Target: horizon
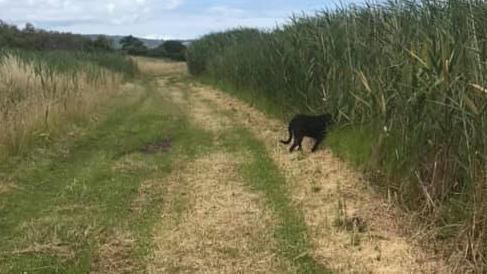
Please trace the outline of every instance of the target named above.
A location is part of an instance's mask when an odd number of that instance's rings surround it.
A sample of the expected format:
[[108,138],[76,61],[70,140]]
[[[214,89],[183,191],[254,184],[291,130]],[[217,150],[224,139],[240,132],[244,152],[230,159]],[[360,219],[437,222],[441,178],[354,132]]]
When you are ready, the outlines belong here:
[[0,0],[0,19],[7,23],[23,28],[26,23],[31,23],[37,28],[49,31],[67,32],[84,35],[135,36],[139,38],[158,40],[194,40],[208,33],[217,32],[240,27],[248,27],[268,30],[287,24],[292,14],[314,14],[320,11],[353,4],[364,4],[363,0],[324,1],[314,0],[306,0],[298,2],[289,0],[280,1],[270,0],[263,3],[253,0],[249,1],[237,0],[204,0],[200,1],[190,0],[167,0],[163,1],[149,0],[121,0],[117,1],[107,0],[96,1],[92,0],[83,1],[77,0],[20,0],[13,3],[5,0]]

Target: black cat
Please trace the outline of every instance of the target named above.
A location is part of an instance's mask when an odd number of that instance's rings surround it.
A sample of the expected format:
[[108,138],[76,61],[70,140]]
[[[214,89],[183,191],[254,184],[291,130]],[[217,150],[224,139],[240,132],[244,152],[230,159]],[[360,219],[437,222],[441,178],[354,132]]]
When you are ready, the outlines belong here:
[[298,114],[290,121],[288,129],[289,131],[289,139],[285,141],[283,140],[279,141],[285,144],[289,144],[294,136],[294,141],[290,149],[291,153],[297,146],[300,151],[302,148],[301,142],[302,144],[303,137],[310,137],[314,139],[315,143],[312,149],[312,152],[316,151],[320,143],[326,136],[327,131],[327,127],[332,124],[333,120],[331,115],[327,113],[326,114],[315,116]]

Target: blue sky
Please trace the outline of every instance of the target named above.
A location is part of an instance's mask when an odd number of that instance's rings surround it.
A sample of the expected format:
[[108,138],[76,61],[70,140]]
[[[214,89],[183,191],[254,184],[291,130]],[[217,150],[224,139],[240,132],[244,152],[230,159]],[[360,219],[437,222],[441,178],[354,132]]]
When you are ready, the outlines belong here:
[[133,35],[150,38],[179,39],[196,38],[206,33],[223,30],[240,26],[266,28],[271,28],[279,24],[285,23],[293,13],[312,13],[319,10],[333,8],[338,4],[346,4],[363,2],[359,0],[344,0],[338,1],[316,0],[303,0],[299,1],[283,0],[193,0],[0,0],[0,19],[6,22],[23,26],[27,22],[31,22],[37,27],[51,30],[66,31],[77,33],[94,34]]

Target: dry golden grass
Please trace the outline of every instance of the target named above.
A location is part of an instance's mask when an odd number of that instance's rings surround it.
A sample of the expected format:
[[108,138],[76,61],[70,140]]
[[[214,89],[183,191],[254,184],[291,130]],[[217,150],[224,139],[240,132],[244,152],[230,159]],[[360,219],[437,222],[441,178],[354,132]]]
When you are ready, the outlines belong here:
[[135,265],[131,257],[131,252],[135,244],[135,241],[128,231],[115,231],[107,237],[106,242],[100,246],[99,250],[94,262],[94,268],[91,273],[107,274],[124,273],[134,273],[135,269]]
[[8,183],[4,180],[1,178],[0,179],[0,195],[12,191],[13,187],[13,185],[9,183]]
[[36,72],[33,64],[23,63],[13,56],[7,56],[0,64],[0,115],[3,119],[0,119],[0,155],[6,156],[13,150],[18,150],[30,138],[48,138],[49,128],[72,117],[86,116],[95,105],[106,97],[118,91],[122,82],[122,77],[118,74],[100,68],[97,80],[91,79],[87,71],[79,70],[75,79],[61,73],[54,73],[53,77],[42,77]]
[[160,59],[156,59],[144,57],[134,57],[135,62],[136,61],[140,71],[145,74],[154,76],[161,75],[179,74],[179,75],[187,73],[186,63],[182,62],[164,61]]
[[265,210],[260,197],[256,194],[248,191],[244,188],[236,170],[236,162],[239,158],[234,155],[223,153],[214,153],[188,164],[185,168],[174,173],[170,178],[166,198],[164,214],[161,224],[154,229],[155,247],[153,262],[149,268],[150,273],[281,273],[282,263],[272,251],[275,247],[271,232],[274,225],[272,216]]
[[73,252],[66,246],[51,244],[40,244],[34,243],[34,244],[26,248],[13,251],[11,254],[14,255],[23,255],[30,254],[28,255],[48,254],[52,255],[54,254],[57,256],[67,260],[68,259],[73,259],[74,257],[74,252]]
[[63,235],[73,232],[75,229],[68,231],[61,229],[60,220],[55,216],[48,216],[50,217],[45,217],[28,220],[21,224],[18,230],[23,232],[23,242],[10,252],[13,255],[21,255],[30,254],[34,255],[39,254],[45,254],[56,257],[62,260],[68,260],[73,259],[75,255],[69,243],[63,242]]
[[6,193],[11,191],[10,187],[9,186],[0,184],[0,194]]
[[131,206],[131,210],[135,213],[139,214],[143,212],[142,211],[150,202],[159,197],[160,193],[162,193],[165,187],[165,182],[162,180],[156,179],[153,179],[142,182],[138,190],[138,194],[136,198],[132,201]]
[[156,164],[145,162],[142,156],[136,153],[132,153],[122,157],[113,164],[112,170],[119,173],[128,173],[126,174],[142,171],[148,172],[152,172],[157,171],[158,167]]
[[[401,228],[406,225],[399,217],[399,212],[370,189],[367,181],[328,151],[323,149],[313,154],[288,153],[285,147],[279,144],[278,139],[285,135],[285,127],[281,122],[267,118],[264,114],[223,93],[207,87],[197,86],[191,89],[192,98],[203,98],[232,113],[237,121],[249,129],[256,137],[264,142],[272,157],[284,172],[294,201],[302,209],[314,248],[313,255],[317,260],[337,271],[345,273],[438,273],[447,271],[443,261],[419,247],[419,244],[405,234]],[[336,226],[337,219],[360,220],[367,228],[363,231]],[[306,144],[304,150],[309,151],[310,144]]]
[[233,123],[228,117],[219,114],[215,112],[215,107],[204,101],[204,98],[200,97],[193,97],[198,95],[193,93],[192,96],[186,100],[183,97],[183,89],[186,88],[182,85],[178,84],[173,88],[169,88],[167,94],[171,95],[171,100],[177,104],[185,106],[189,111],[191,119],[197,126],[201,126],[205,129],[217,134],[232,128]]

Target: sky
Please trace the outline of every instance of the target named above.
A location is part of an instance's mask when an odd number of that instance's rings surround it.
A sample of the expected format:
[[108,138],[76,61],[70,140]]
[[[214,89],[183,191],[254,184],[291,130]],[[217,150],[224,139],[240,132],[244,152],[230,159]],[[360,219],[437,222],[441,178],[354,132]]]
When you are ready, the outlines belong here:
[[194,39],[210,32],[220,31],[237,27],[256,27],[264,29],[270,29],[287,22],[292,14],[312,14],[317,11],[325,9],[331,9],[339,5],[346,5],[352,3],[360,4],[361,0],[343,0],[339,1],[327,0],[183,0],[0,0],[0,20],[23,27],[28,21],[38,28],[67,32],[87,34],[132,35],[145,38],[168,39]]

